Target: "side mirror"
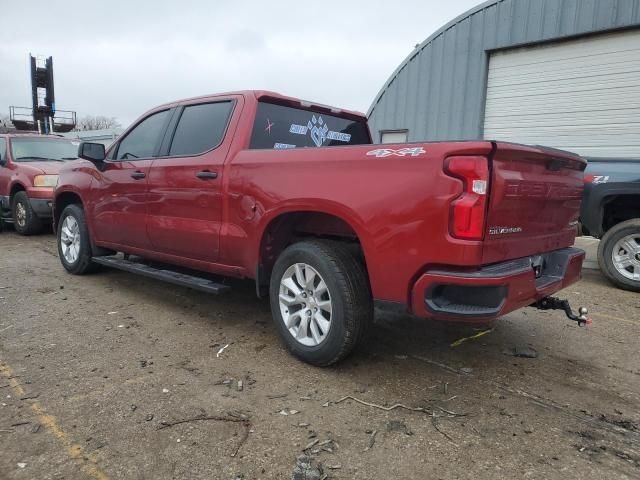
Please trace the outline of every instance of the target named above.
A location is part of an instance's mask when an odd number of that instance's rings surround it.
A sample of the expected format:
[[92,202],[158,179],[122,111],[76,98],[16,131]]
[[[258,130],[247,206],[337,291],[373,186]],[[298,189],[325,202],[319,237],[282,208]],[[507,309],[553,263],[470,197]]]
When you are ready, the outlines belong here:
[[95,164],[100,164],[104,161],[106,157],[105,151],[105,147],[102,143],[81,142],[78,148],[78,157],[89,161]]

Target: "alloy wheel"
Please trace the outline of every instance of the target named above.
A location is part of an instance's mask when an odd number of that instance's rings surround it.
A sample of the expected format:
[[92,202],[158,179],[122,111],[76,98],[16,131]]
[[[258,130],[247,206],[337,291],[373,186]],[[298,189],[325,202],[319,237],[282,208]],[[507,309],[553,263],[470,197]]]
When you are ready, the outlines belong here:
[[78,221],[72,216],[66,216],[61,227],[60,244],[62,253],[66,261],[70,264],[72,264],[76,262],[79,256],[80,248],[80,231]]
[[314,347],[320,345],[326,338],[331,327],[332,307],[331,295],[324,280],[317,270],[305,263],[296,263],[288,268],[283,275],[280,284],[279,303],[282,319],[287,329],[296,341],[305,346]]
[[626,278],[635,281],[640,281],[640,234],[633,234],[622,238],[614,246],[612,252],[612,261],[617,271]]
[[25,227],[26,226],[27,218],[27,211],[25,205],[20,201],[19,200],[16,204],[16,210],[15,214],[16,216],[15,220],[17,224],[21,227]]

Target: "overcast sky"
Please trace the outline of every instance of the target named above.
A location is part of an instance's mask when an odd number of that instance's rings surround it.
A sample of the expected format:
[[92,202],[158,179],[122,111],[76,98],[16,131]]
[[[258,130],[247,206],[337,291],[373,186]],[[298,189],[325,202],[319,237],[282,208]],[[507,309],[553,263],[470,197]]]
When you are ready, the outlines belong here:
[[54,57],[56,108],[77,111],[79,115],[102,115],[118,118],[124,127],[148,109],[165,102],[187,97],[240,89],[265,89],[318,102],[366,112],[377,93],[389,76],[414,47],[451,19],[478,4],[481,0],[425,0],[419,1],[335,0],[224,0],[178,1],[150,0],[16,1],[0,0],[0,113],[7,113],[9,105],[31,106],[28,53]]

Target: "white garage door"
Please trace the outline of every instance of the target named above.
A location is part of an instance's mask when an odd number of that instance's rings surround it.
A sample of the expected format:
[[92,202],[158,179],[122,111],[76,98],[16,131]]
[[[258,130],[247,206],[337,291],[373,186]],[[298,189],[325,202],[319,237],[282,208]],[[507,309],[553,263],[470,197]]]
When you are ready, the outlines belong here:
[[485,115],[484,138],[551,146],[576,152],[585,156],[623,157],[640,158],[640,31],[633,30],[534,47],[528,47],[493,53],[490,58],[488,85]]

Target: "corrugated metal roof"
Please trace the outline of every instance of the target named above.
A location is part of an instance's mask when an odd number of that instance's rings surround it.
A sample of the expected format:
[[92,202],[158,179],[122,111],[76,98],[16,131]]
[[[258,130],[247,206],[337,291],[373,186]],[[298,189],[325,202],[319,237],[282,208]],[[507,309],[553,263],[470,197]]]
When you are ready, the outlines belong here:
[[409,141],[424,140],[476,139],[482,137],[482,132],[488,63],[488,51],[625,28],[640,26],[640,0],[492,0],[483,3],[448,23],[419,45],[394,72],[373,101],[368,113],[371,130],[376,136],[380,130],[409,129]]

